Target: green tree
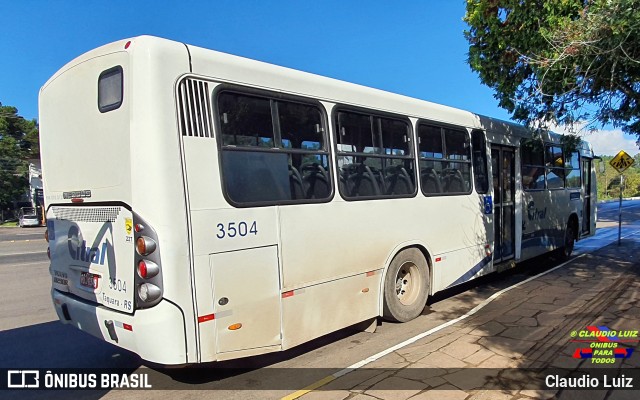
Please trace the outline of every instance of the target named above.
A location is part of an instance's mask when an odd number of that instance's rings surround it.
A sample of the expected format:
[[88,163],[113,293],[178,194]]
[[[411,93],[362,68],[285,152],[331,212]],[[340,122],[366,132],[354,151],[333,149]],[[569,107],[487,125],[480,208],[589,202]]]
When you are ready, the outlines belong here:
[[467,0],[465,20],[470,28],[464,32],[469,44],[468,61],[472,69],[478,73],[483,83],[494,89],[500,106],[511,112],[514,119],[529,125],[556,123],[570,126],[578,122],[585,122],[593,129],[602,124],[609,124],[640,137],[640,0]]
[[625,177],[623,195],[624,198],[637,196],[640,192],[640,174],[636,170],[630,169],[629,173],[625,173]]
[[28,121],[19,115],[16,107],[4,106],[0,102],[0,205],[3,209],[12,205],[14,201],[18,200],[28,191],[28,158],[39,158],[39,141],[38,126],[35,120]]

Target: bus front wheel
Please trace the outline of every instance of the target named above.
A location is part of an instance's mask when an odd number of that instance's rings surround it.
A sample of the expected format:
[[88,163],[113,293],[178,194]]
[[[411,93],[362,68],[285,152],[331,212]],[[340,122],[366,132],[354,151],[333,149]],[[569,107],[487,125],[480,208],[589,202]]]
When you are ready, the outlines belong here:
[[426,304],[429,291],[429,267],[422,253],[417,248],[410,248],[402,251],[395,256],[391,263],[385,276],[384,289],[383,316],[386,320],[397,322],[405,322],[413,319],[420,315]]

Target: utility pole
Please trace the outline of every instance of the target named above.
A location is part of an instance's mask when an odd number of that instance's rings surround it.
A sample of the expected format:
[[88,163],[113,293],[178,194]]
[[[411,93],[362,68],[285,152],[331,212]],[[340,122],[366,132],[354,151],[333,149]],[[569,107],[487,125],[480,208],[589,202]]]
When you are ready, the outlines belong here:
[[621,235],[622,213],[622,199],[624,187],[624,181],[623,172],[628,168],[634,163],[634,159],[630,157],[627,153],[622,150],[610,161],[610,165],[617,170],[620,175],[620,182],[619,205],[619,218],[618,241],[618,246],[622,245],[621,244]]
[[608,184],[609,185],[608,179],[608,175],[606,167],[605,168],[605,192],[607,199],[609,196]]
[[622,214],[622,207],[623,187],[624,189],[623,182],[623,174],[620,174],[620,185],[619,206],[619,219],[618,240],[618,246],[622,245],[621,244],[621,234]]

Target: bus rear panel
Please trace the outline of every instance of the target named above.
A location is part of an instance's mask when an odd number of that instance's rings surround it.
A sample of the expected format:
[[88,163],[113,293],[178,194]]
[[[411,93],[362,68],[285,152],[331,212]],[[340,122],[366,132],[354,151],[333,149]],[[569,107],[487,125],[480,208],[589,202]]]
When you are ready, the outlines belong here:
[[[155,217],[155,211],[147,205],[153,202],[154,190],[174,190],[179,199],[183,196],[173,183],[154,185],[139,178],[146,173],[139,167],[141,159],[150,159],[146,151],[165,156],[156,148],[142,145],[147,140],[135,127],[142,122],[143,112],[134,119],[135,92],[132,48],[123,40],[94,50],[67,64],[43,86],[39,97],[43,172],[47,209],[47,223],[53,303],[60,320],[106,341],[134,352],[148,360],[166,364],[182,364],[188,362],[184,310],[165,288],[167,279],[163,271],[162,240],[167,238],[160,228],[164,225],[178,225],[184,213],[165,214],[174,219],[170,224]],[[182,257],[184,266],[188,271],[188,259]],[[167,257],[170,262],[174,254],[168,251]],[[184,51],[183,66],[188,60]],[[192,302],[188,295],[187,310]],[[174,203],[180,211],[179,200]]]

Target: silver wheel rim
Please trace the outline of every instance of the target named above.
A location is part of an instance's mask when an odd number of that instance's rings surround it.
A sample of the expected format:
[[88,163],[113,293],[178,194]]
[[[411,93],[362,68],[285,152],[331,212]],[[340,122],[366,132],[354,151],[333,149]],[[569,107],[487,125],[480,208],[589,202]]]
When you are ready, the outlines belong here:
[[408,306],[413,304],[417,299],[422,287],[422,280],[420,276],[418,267],[412,262],[405,262],[398,270],[395,281],[395,286],[396,294],[401,304]]

